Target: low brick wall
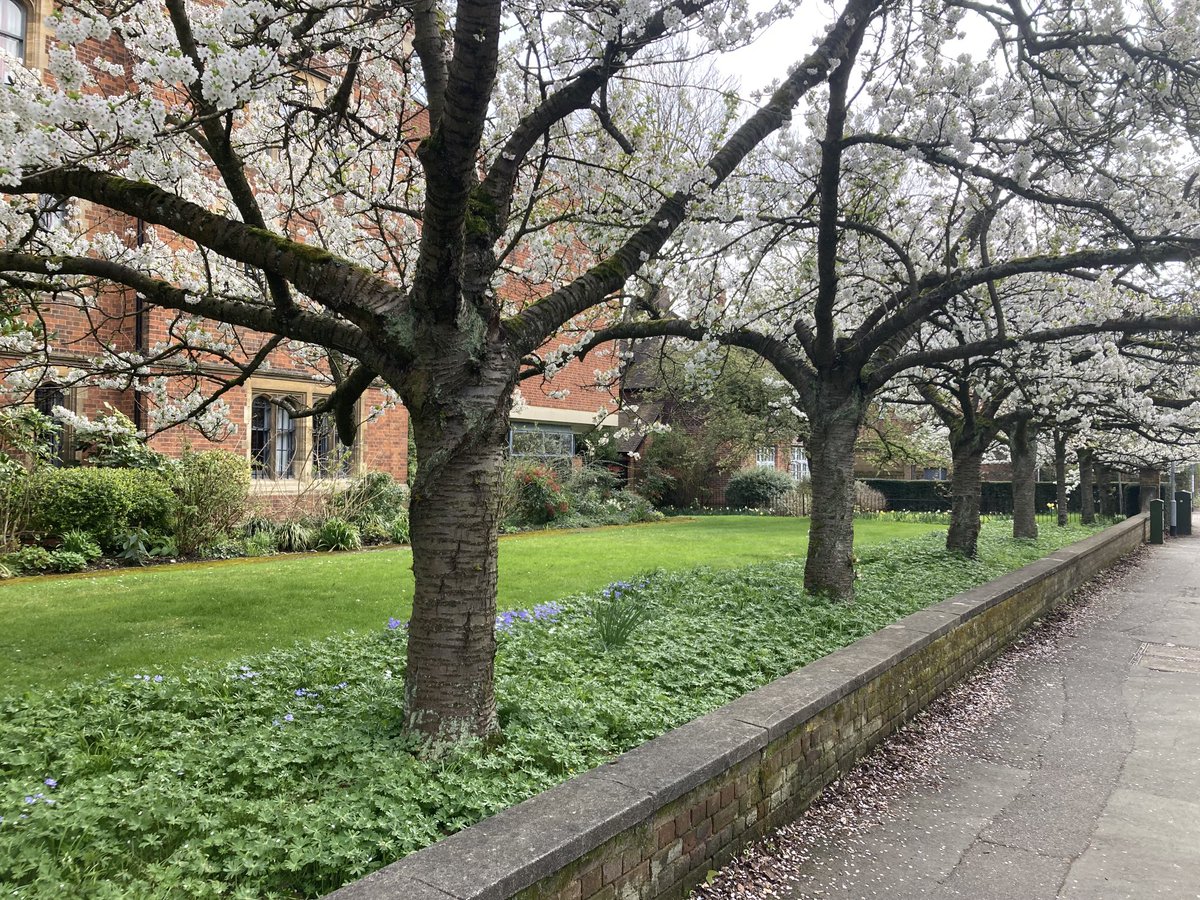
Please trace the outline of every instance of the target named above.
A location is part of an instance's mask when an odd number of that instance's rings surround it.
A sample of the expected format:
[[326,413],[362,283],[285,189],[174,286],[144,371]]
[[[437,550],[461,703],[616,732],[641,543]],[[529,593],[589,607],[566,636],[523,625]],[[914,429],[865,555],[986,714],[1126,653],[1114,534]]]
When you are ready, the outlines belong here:
[[642,746],[329,895],[337,900],[648,900],[683,897],[752,840],[798,816],[825,787],[946,689],[992,656],[1079,586],[1146,541],[1148,520],[1142,514],[1021,569],[910,616]]

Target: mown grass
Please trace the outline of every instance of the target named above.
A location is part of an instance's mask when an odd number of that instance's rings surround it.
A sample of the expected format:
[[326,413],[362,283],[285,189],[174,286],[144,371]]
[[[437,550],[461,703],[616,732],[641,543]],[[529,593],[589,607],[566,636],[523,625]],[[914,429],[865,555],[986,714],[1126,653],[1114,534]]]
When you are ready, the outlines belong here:
[[[0,694],[61,685],[81,676],[145,670],[168,672],[191,660],[221,661],[351,629],[376,629],[391,616],[409,618],[413,586],[409,548],[340,554],[309,554],[120,570],[101,574],[15,580],[0,586]],[[808,524],[806,519],[732,517],[677,519],[646,525],[522,534],[500,539],[499,608],[527,608],[652,569],[676,570],[705,565],[723,569],[805,554]],[[865,521],[857,525],[856,544],[861,547],[937,529],[934,525]]]
[[[607,591],[565,599],[555,617],[506,625],[500,634],[495,679],[503,736],[487,746],[469,743],[438,755],[423,754],[400,729],[405,642],[403,629],[334,637],[275,651],[236,664],[207,664],[174,676],[153,666],[136,674],[84,682],[59,691],[0,701],[0,882],[24,897],[314,897],[580,772],[922,607],[1043,555],[1084,534],[1079,528],[1047,529],[1037,542],[1015,542],[990,526],[974,561],[946,554],[936,533],[863,549],[857,598],[852,605],[805,595],[801,559],[786,559],[736,569],[649,573]],[[623,644],[605,646],[592,613],[618,590],[645,606],[645,615]]]

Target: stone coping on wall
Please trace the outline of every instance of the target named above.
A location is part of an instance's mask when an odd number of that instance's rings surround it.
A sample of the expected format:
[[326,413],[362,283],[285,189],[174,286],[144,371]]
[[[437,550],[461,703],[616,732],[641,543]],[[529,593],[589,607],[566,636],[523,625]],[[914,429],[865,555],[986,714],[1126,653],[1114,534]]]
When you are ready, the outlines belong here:
[[794,817],[828,784],[940,693],[988,658],[1079,586],[1145,541],[1147,516],[1143,513],[1015,571],[912,614],[712,712],[328,895],[328,900],[503,900],[514,896],[571,900],[647,900],[685,896],[692,886],[763,832]]

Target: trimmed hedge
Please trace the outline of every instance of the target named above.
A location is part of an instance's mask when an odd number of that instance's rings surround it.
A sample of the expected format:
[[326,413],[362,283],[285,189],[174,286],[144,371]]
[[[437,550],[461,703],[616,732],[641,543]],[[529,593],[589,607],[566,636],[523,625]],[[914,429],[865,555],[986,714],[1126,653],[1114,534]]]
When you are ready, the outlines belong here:
[[44,470],[35,477],[33,505],[36,529],[59,537],[73,530],[85,532],[109,547],[114,534],[133,528],[164,530],[174,499],[169,483],[162,476],[148,470],[80,467]]
[[[890,510],[921,511],[948,511],[951,507],[951,481],[880,479],[862,479],[868,485],[884,494]],[[1013,508],[1012,481],[983,481],[981,487],[981,512],[985,514],[992,513],[1011,513]],[[1036,505],[1040,511],[1056,501],[1057,487],[1054,482],[1038,482],[1036,486]],[[1068,508],[1077,511],[1079,507],[1077,491],[1068,493]]]

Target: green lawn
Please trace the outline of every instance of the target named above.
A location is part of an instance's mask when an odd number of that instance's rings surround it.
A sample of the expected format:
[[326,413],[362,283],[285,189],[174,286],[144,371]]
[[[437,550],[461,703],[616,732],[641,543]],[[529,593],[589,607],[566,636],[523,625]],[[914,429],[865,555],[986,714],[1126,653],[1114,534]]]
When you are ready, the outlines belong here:
[[[100,574],[14,580],[0,586],[0,692],[10,695],[28,688],[53,687],[86,675],[142,671],[167,672],[193,658],[218,661],[351,629],[381,629],[389,616],[408,618],[412,594],[411,551],[401,548],[345,554],[311,554],[122,570]],[[808,522],[803,519],[724,516],[669,520],[649,525],[516,535],[500,539],[500,608],[526,608],[656,568],[675,570],[704,565],[726,568],[797,556],[805,552]],[[856,524],[856,543],[863,546],[935,530],[942,526],[864,520]]]

